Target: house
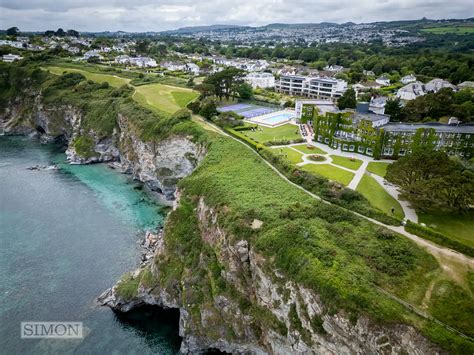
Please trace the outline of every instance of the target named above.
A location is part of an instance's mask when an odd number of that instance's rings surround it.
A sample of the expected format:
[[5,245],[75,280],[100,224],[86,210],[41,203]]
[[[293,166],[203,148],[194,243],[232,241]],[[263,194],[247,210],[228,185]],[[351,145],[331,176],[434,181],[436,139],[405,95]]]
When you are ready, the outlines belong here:
[[154,59],[147,57],[130,57],[128,61],[130,65],[133,65],[141,68],[148,67],[156,67],[157,65],[156,61]]
[[412,73],[401,78],[401,80],[400,80],[402,84],[406,85],[410,83],[417,81],[416,76],[415,77]]
[[455,91],[456,87],[447,81],[442,79],[436,78],[425,84],[425,92],[431,92],[435,93],[439,91],[440,89],[445,88],[450,88]]
[[390,84],[390,79],[385,76],[381,76],[376,79],[376,83],[380,84],[382,86],[389,86]]
[[474,88],[474,82],[472,81],[467,81],[463,82],[457,85],[458,89],[459,89]]
[[370,100],[369,107],[369,111],[370,111],[377,114],[383,115],[385,111],[385,106],[388,98],[384,96],[379,96],[381,97],[374,97]]
[[159,65],[162,65],[160,66],[170,71],[185,71],[185,65],[183,64],[168,62],[166,62]]
[[18,60],[22,60],[24,58],[18,55],[12,54],[6,54],[5,56],[4,54],[2,58],[3,62],[11,63]]
[[87,51],[83,56],[82,58],[83,60],[87,60],[91,58],[94,58],[103,59],[103,58],[100,54],[98,50],[94,49],[94,50]]
[[367,76],[375,76],[375,73],[373,71],[369,70],[363,70],[363,74]]
[[345,69],[344,68],[343,66],[335,65],[332,65],[324,67],[324,70],[337,73],[341,72]]
[[251,73],[247,75],[244,79],[244,80],[254,88],[260,87],[261,88],[270,88],[275,86],[275,78],[272,73],[267,73],[263,72],[265,73]]
[[407,84],[398,90],[396,96],[402,100],[407,100],[405,101],[413,100],[420,96],[425,95],[424,87],[422,83],[418,81],[415,81],[415,82]]
[[67,51],[71,53],[72,54],[79,54],[80,50],[78,47],[73,47],[71,46],[67,48]]
[[199,66],[194,63],[186,63],[185,66],[184,70],[189,73],[195,75],[199,75],[200,71],[200,70]]

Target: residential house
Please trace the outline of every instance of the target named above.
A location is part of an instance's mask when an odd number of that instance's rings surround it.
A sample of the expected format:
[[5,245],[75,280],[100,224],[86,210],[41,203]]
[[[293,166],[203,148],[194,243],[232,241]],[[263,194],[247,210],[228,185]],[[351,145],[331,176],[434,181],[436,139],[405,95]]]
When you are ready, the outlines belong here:
[[11,63],[15,61],[23,59],[24,58],[18,55],[12,54],[5,54],[7,55],[3,55],[2,58],[3,62]]
[[367,76],[375,76],[375,73],[373,71],[369,70],[363,70],[363,74]]
[[401,80],[400,80],[402,84],[406,85],[410,83],[415,82],[417,79],[415,75],[411,74],[410,74],[401,78]]
[[409,100],[413,100],[420,96],[425,95],[425,93],[423,83],[419,82],[420,81],[415,81],[415,82],[407,84],[398,90],[396,96],[402,100],[409,101]]
[[474,88],[474,81],[465,81],[461,83],[457,85],[457,86],[459,90],[469,88]]
[[370,111],[377,114],[382,115],[385,113],[385,106],[388,98],[384,96],[381,96],[377,97],[373,97],[370,101],[369,107],[369,111]]
[[451,88],[452,90],[456,90],[456,87],[449,82],[445,80],[437,78],[435,78],[425,84],[425,92],[431,92],[435,93],[439,91],[440,89],[445,88]]
[[344,69],[344,67],[339,65],[329,65],[325,67],[324,66],[324,71],[325,70],[336,73],[342,72]]
[[200,70],[199,66],[194,63],[189,63],[185,64],[184,70],[189,73],[195,75],[199,75],[200,71]]
[[390,84],[390,79],[385,76],[381,76],[376,79],[376,83],[377,83],[382,86],[389,86]]

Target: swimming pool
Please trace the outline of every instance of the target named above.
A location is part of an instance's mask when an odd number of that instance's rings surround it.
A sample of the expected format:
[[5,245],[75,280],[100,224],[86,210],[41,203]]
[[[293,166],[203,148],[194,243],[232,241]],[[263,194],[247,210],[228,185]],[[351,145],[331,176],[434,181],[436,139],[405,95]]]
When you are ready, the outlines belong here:
[[295,118],[295,113],[292,111],[278,111],[280,112],[276,112],[256,117],[249,119],[253,122],[258,123],[265,125],[273,126],[281,124],[290,121],[294,116]]

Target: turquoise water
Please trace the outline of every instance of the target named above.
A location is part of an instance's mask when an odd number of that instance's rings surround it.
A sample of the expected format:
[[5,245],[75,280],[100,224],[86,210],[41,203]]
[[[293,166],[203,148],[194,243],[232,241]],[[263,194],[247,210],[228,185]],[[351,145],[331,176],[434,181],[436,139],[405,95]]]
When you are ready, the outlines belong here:
[[[144,194],[135,182],[103,165],[75,166],[64,164],[64,155],[55,145],[42,145],[26,138],[0,136],[0,325],[1,353],[14,354],[72,353],[77,354],[174,354],[179,349],[178,322],[176,313],[158,311],[154,309],[143,309],[124,315],[117,315],[107,308],[98,307],[94,301],[99,294],[114,283],[122,274],[139,266],[140,249],[137,242],[146,228],[155,228],[163,222],[163,209]],[[20,325],[21,321],[83,321],[86,335],[82,340],[20,339]],[[48,165],[52,162],[60,163],[58,171],[50,170],[32,171],[26,169],[35,164]]]
[[263,118],[261,118],[261,121],[265,123],[272,124],[276,124],[285,122],[289,120],[293,117],[294,117],[294,114],[290,113],[281,113],[279,114]]

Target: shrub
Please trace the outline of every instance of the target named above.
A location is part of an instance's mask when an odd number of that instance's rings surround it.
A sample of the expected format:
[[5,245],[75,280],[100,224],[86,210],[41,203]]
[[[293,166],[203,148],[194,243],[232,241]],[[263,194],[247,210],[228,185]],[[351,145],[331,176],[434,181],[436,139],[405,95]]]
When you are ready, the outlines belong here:
[[425,227],[407,220],[407,222],[405,226],[405,230],[409,232],[419,236],[423,238],[434,242],[440,245],[453,249],[469,256],[474,257],[474,248],[471,247],[458,242],[458,241],[450,239],[450,238],[428,227]]

